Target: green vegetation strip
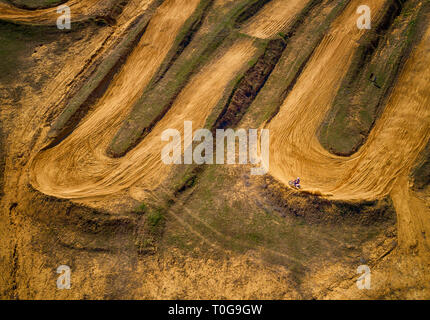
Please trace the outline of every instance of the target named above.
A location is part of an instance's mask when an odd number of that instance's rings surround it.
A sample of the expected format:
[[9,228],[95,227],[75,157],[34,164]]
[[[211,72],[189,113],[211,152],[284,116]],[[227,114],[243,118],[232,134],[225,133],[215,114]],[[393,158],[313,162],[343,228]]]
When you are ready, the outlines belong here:
[[31,10],[48,8],[56,6],[67,2],[69,0],[7,0],[3,2],[5,2],[9,3],[19,8]]
[[138,208],[139,212],[137,213],[144,215],[144,221],[142,226],[140,226],[139,231],[135,240],[135,245],[139,254],[151,254],[155,253],[162,238],[165,226],[166,215],[167,211],[165,207],[160,206],[150,207],[143,203]]
[[321,126],[318,134],[321,144],[329,151],[338,155],[348,156],[356,152],[365,141],[373,126],[383,109],[383,105],[386,101],[397,79],[399,73],[410,52],[413,45],[417,39],[417,30],[418,20],[422,18],[423,7],[418,4],[422,2],[418,0],[408,0],[402,10],[398,6],[398,1],[389,0],[386,6],[386,14],[379,22],[374,30],[367,32],[360,41],[360,45],[355,54],[352,65],[342,83],[331,109]]
[[5,161],[5,158],[6,156],[4,140],[5,139],[2,128],[2,121],[0,118],[0,199],[3,197],[4,193],[3,184],[4,186]]
[[[174,100],[193,74],[199,70],[212,56],[217,48],[230,42],[240,35],[234,31],[239,18],[243,20],[248,11],[255,11],[269,0],[243,0],[228,3],[220,9],[211,11],[205,22],[205,31],[195,36],[183,52],[165,73],[163,77],[159,79],[160,74],[164,74],[165,64],[145,91],[113,139],[107,150],[107,154],[113,157],[121,157],[141,141],[144,137],[163,116],[171,106]],[[183,39],[190,38],[190,34],[195,32],[194,24],[201,19],[207,5],[206,1],[202,1],[196,14],[186,23],[177,40],[177,44],[184,43]],[[168,61],[171,61],[171,57],[167,57]]]

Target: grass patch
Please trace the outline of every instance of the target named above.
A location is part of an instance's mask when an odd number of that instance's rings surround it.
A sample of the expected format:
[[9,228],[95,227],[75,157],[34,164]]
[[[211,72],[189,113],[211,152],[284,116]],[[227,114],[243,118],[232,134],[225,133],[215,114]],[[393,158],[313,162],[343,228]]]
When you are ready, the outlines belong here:
[[140,204],[137,208],[135,208],[133,212],[137,214],[145,214],[148,210],[148,206],[144,203]]
[[35,48],[40,44],[55,41],[59,32],[56,28],[48,27],[35,27],[22,25],[18,25],[8,22],[0,21],[0,81],[5,83],[16,78],[16,74],[17,70],[22,70],[29,65],[25,60],[29,58],[33,53]]
[[135,241],[135,245],[139,254],[152,254],[156,252],[163,235],[165,225],[165,221],[166,209],[160,206],[151,207],[151,208],[145,205],[144,208],[146,215],[143,221],[143,225],[139,229],[138,234]]
[[149,214],[147,218],[149,226],[153,231],[157,229],[162,221],[164,216],[163,215],[161,210],[157,209]]
[[[279,210],[279,206],[261,190],[247,189],[241,184],[242,175],[240,169],[236,170],[222,166],[207,166],[199,177],[199,182],[190,193],[181,195],[181,199],[186,201],[171,209],[186,223],[186,228],[178,227],[176,220],[167,224],[163,238],[163,250],[171,250],[173,246],[187,254],[201,251],[201,246],[212,243],[222,250],[214,249],[205,253],[213,258],[226,253],[233,254],[244,254],[250,251],[261,254],[261,258],[267,263],[281,265],[291,271],[298,282],[303,278],[303,270],[317,268],[321,261],[340,261],[353,264],[359,261],[353,260],[360,255],[364,243],[373,240],[389,226],[395,225],[395,211],[378,214],[378,204],[367,203],[360,205],[346,204],[342,206],[327,204],[327,213],[321,204],[305,198],[302,203],[303,211],[313,211],[320,216],[327,215],[339,216],[335,223],[315,222],[305,217],[297,216],[291,213],[297,205],[289,202]],[[369,217],[373,215],[375,219],[367,221],[360,218],[361,214]],[[194,232],[188,232],[190,228],[205,239],[204,243]],[[365,212],[374,210],[371,215]],[[286,217],[281,216],[285,211]],[[233,192],[235,197],[230,197]],[[184,205],[188,210],[183,210]]]
[[7,2],[19,8],[28,9],[30,10],[48,8],[53,7],[67,2],[69,0],[7,0],[4,2]]

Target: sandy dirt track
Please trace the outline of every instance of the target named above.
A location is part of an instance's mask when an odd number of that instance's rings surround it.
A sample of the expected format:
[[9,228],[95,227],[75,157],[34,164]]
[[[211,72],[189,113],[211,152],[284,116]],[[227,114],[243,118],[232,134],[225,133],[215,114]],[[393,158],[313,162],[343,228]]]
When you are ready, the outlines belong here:
[[[0,1],[0,20],[5,20],[12,21],[16,23],[21,23],[37,25],[52,25],[56,24],[57,19],[61,14],[57,13],[57,7],[37,10],[28,10],[17,8],[9,4]],[[103,0],[70,0],[64,4],[69,6],[71,11],[71,16],[72,22],[77,22],[85,20],[92,16],[96,15],[111,7],[112,3],[111,1]]]
[[[425,63],[429,59],[428,43],[424,40],[415,50],[405,68],[383,114],[372,131],[365,145],[354,155],[346,158],[332,155],[322,148],[316,137],[318,128],[329,109],[358,45],[358,41],[365,31],[356,27],[356,8],[360,5],[359,0],[351,2],[322,41],[278,113],[267,126],[271,134],[270,153],[270,173],[284,184],[299,175],[307,191],[335,199],[360,201],[380,198],[390,193],[398,178],[407,175],[417,156],[430,137],[430,115],[427,107],[429,100],[429,71]],[[155,72],[170,48],[180,27],[196,8],[198,1],[172,0],[166,2],[160,7],[142,39],[92,114],[69,137],[56,147],[38,154],[32,163],[31,174],[32,185],[44,193],[62,198],[78,199],[109,195],[125,189],[139,182],[152,190],[172,168],[161,162],[161,133],[166,129],[176,129],[183,132],[183,121],[193,121],[194,129],[201,127],[220,97],[225,87],[254,52],[251,40],[239,40],[221,58],[212,62],[195,76],[181,93],[170,110],[149,135],[132,151],[122,159],[111,159],[104,154],[106,146],[133,103]],[[248,25],[245,30],[253,26],[254,34],[266,38],[275,32],[271,26],[276,25],[279,18],[288,16],[287,25],[308,2],[298,0],[287,5],[276,1],[267,5]],[[374,15],[380,14],[385,2],[373,0],[368,3]],[[266,19],[271,12],[274,19]]]
[[[161,159],[161,151],[164,146],[161,141],[161,134],[166,129],[175,129],[183,133],[184,121],[193,121],[193,125],[198,128],[203,126],[206,119],[221,97],[223,90],[241,66],[241,61],[250,59],[255,51],[251,40],[244,40],[234,45],[226,54],[199,73],[187,86],[179,96],[171,109],[148,136],[133,150],[121,159],[114,159],[107,157],[104,153],[111,137],[115,132],[115,126],[109,126],[92,117],[85,122],[68,138],[56,147],[41,153],[34,161],[32,169],[32,177],[33,185],[43,192],[57,197],[74,199],[102,196],[112,194],[131,186],[143,178],[147,188],[151,189],[156,187],[168,173],[172,167],[163,163]],[[97,138],[90,132],[94,131],[94,126],[102,129]],[[107,115],[113,115],[104,109]]]
[[[430,27],[410,57],[382,114],[364,146],[351,157],[334,156],[321,147],[316,136],[319,126],[327,113],[358,45],[357,41],[365,31],[357,31],[355,9],[362,1],[352,0],[346,11],[333,24],[331,30],[314,53],[277,115],[265,126],[270,129],[271,143],[270,174],[283,183],[300,175],[305,190],[332,199],[364,201],[391,195],[396,209],[398,220],[398,240],[401,248],[419,247],[430,253],[430,224],[428,204],[410,188],[408,174],[418,155],[430,137],[430,67]],[[143,141],[121,159],[106,157],[105,149],[170,49],[183,23],[198,5],[198,0],[166,0],[153,17],[143,37],[115,77],[106,92],[70,136],[53,148],[39,152],[35,147],[31,160],[22,165],[21,183],[9,182],[19,193],[28,182],[28,173],[33,187],[46,194],[62,198],[91,203],[92,199],[108,196],[125,190],[138,200],[143,190],[155,188],[168,174],[172,168],[163,164],[160,157],[165,144],[160,138],[162,131],[168,128],[183,132],[184,121],[193,121],[193,130],[202,127],[229,83],[257,52],[252,39],[242,38],[220,53],[191,78],[170,109]],[[133,274],[146,274],[140,296],[155,298],[177,297],[177,290],[185,288],[198,296],[195,281],[209,298],[214,294],[214,287],[219,288],[221,300],[226,295],[235,298],[236,291],[227,285],[238,286],[237,274],[243,278],[238,299],[244,292],[250,296],[274,298],[271,287],[284,289],[287,283],[283,276],[287,268],[271,273],[264,272],[266,264],[253,267],[246,261],[234,261],[220,267],[209,261],[192,260],[188,264],[172,265],[169,260],[151,259]],[[249,20],[256,25],[249,35],[260,38],[270,38],[286,28],[275,29],[272,22],[266,24],[254,19]],[[77,64],[69,64],[56,79],[58,83],[49,85],[52,90],[65,87],[63,77],[70,76],[67,68],[76,69]],[[293,20],[291,13],[299,13],[298,7],[291,7],[291,12],[272,10],[273,14],[290,20],[284,25],[289,26]],[[373,13],[380,13],[384,1],[368,0]],[[33,142],[34,132],[30,127],[21,134]],[[414,279],[418,269],[415,264],[405,269]],[[4,211],[18,196],[9,192]],[[51,103],[39,103],[37,113],[50,108]],[[356,283],[349,278],[348,283],[354,290],[352,297],[356,298]],[[15,136],[17,149],[25,140]],[[271,5],[285,8],[280,1],[274,0]],[[39,128],[41,121],[32,121],[33,128]],[[27,256],[28,265],[35,264],[31,256]],[[214,283],[206,286],[208,274]],[[48,128],[42,128],[41,142]],[[127,7],[130,17],[136,13]],[[331,277],[326,285],[333,288]],[[305,5],[308,1],[288,1],[299,3]],[[47,95],[37,101],[49,100]],[[26,237],[31,238],[31,232],[25,232]],[[115,264],[109,271],[119,269]],[[393,268],[385,272],[391,276]],[[408,288],[415,288],[418,281]],[[106,260],[103,252],[103,266]],[[428,273],[428,266],[422,269]],[[24,241],[23,248],[28,247]],[[124,23],[128,18],[123,16]]]
[[[318,128],[329,109],[337,90],[350,62],[358,40],[362,33],[355,25],[354,11],[361,1],[353,1],[335,24],[329,34],[325,37],[290,94],[285,101],[276,117],[267,125],[271,135],[270,156],[270,173],[284,184],[300,175],[304,188],[311,192],[328,196],[332,199],[353,200],[370,200],[383,197],[390,193],[393,187],[407,187],[407,179],[397,180],[408,175],[416,158],[430,137],[430,69],[428,65],[430,54],[429,29],[407,63],[381,117],[377,122],[366,143],[357,153],[350,157],[340,157],[330,154],[320,145],[316,136]],[[410,220],[412,207],[408,208],[408,189],[394,193],[394,201],[400,217]],[[373,13],[380,12],[382,1],[369,1]],[[421,203],[419,213],[428,222],[428,208]],[[417,235],[413,235],[411,239],[416,239]]]
[[[136,148],[120,159],[112,159],[105,155],[105,149],[127,113],[166,55],[181,25],[196,7],[199,1],[168,0],[160,8],[152,20],[138,47],[134,51],[94,111],[70,136],[57,146],[37,155],[31,165],[31,181],[34,187],[46,194],[62,198],[75,199],[91,198],[113,194],[130,187],[137,183],[146,189],[154,189],[167,175],[173,167],[163,163],[161,159],[161,151],[164,146],[161,140],[161,133],[167,129],[177,129],[182,135],[184,121],[192,121],[194,129],[203,127],[206,119],[221,97],[227,85],[256,52],[252,39],[242,39],[237,41],[220,57],[197,73],[180,94],[169,111],[153,130]],[[292,11],[293,16],[298,12]]]
[[[224,55],[212,62],[197,74],[184,89],[178,97],[169,111],[153,130],[136,148],[120,159],[112,159],[105,155],[106,147],[140,93],[156,71],[171,46],[180,27],[195,9],[200,1],[168,0],[160,7],[139,44],[127,61],[123,68],[97,106],[95,110],[70,136],[57,146],[38,154],[32,163],[30,176],[33,186],[46,194],[62,198],[79,199],[109,195],[118,192],[138,183],[148,189],[154,189],[170,171],[173,167],[164,164],[161,160],[161,151],[164,146],[161,141],[161,133],[167,129],[178,129],[182,134],[184,121],[192,121],[194,129],[203,127],[206,119],[221,97],[227,85],[256,51],[252,39],[237,40]],[[283,13],[285,14],[292,9],[288,6]],[[257,29],[267,27],[256,25]],[[298,11],[292,11],[291,17]],[[303,1],[296,0],[304,5]]]
[[[409,61],[387,106],[364,147],[352,157],[340,157],[331,155],[321,147],[316,138],[316,132],[330,106],[355,50],[358,45],[357,41],[362,34],[355,24],[356,17],[353,13],[359,1],[353,1],[320,44],[291,93],[284,102],[279,113],[267,126],[271,131],[271,155],[270,170],[273,175],[284,183],[297,176],[302,176],[306,190],[320,190],[323,194],[331,195],[336,199],[351,199],[356,200],[377,198],[388,194],[392,184],[400,172],[410,167],[429,136],[429,113],[425,105],[429,98],[425,93],[429,83],[423,74],[420,60],[426,51],[424,41],[419,47]],[[371,1],[373,12],[378,12],[383,4],[379,1]],[[413,124],[409,121],[415,117]],[[393,145],[400,146],[393,149]]]
[[[414,51],[404,69],[383,113],[364,146],[352,157],[341,157],[330,154],[320,145],[316,136],[318,128],[329,109],[358,45],[358,41],[365,31],[356,27],[356,9],[360,4],[360,0],[353,0],[337,19],[315,52],[276,116],[266,125],[270,132],[270,173],[277,179],[285,184],[297,176],[301,177],[306,191],[335,199],[364,201],[383,197],[389,194],[398,179],[407,175],[417,156],[430,137],[430,111],[426,107],[429,102],[430,71],[425,63],[429,58],[428,30],[424,39]],[[196,74],[178,97],[169,111],[153,130],[136,148],[120,159],[111,159],[105,155],[106,146],[143,89],[162,62],[173,42],[180,27],[196,8],[199,1],[171,0],[165,2],[158,10],[142,39],[95,109],[68,138],[54,148],[39,153],[32,163],[30,173],[32,185],[46,194],[62,198],[81,199],[109,195],[130,187],[137,183],[149,189],[155,188],[171,170],[171,166],[164,165],[161,160],[161,134],[166,129],[178,129],[182,134],[184,121],[193,121],[194,129],[201,127],[221,96],[228,83],[255,52],[251,39],[239,40],[225,53]],[[271,27],[279,17],[290,17],[290,22],[308,2],[298,0],[287,5],[276,1],[265,7],[261,13],[251,20],[247,28],[253,27],[254,33],[264,37],[274,32]],[[373,0],[368,3],[374,15],[381,14],[385,2]],[[397,207],[404,208],[399,198],[394,200]],[[416,201],[422,212],[426,211],[425,205]],[[270,20],[265,18],[272,11],[276,17]],[[402,209],[405,219],[410,215],[406,209]],[[425,222],[419,229],[428,229]],[[392,194],[406,194],[404,190]]]
[[271,38],[288,29],[294,21],[297,16],[303,9],[310,0],[297,0],[293,1],[275,0],[266,4],[261,11],[246,24],[242,30],[242,32],[254,37],[264,39]]
[[[161,132],[169,128],[183,130],[183,124],[185,120],[193,121],[195,126],[203,126],[205,120],[222,95],[224,88],[240,69],[244,61],[248,61],[255,51],[251,39],[240,41],[231,47],[226,54],[205,68],[193,78],[177,99],[172,108],[148,136],[136,148],[121,159],[110,159],[104,153],[107,145],[131,106],[157,69],[171,45],[181,25],[194,10],[200,1],[170,0],[165,2],[151,22],[146,33],[105,95],[100,101],[95,112],[82,123],[69,137],[56,147],[39,154],[33,162],[31,178],[34,186],[44,193],[64,198],[85,198],[110,194],[123,190],[144,177],[149,186],[154,186],[171,167],[163,164],[161,160]],[[182,13],[182,19],[178,19],[178,12]]]

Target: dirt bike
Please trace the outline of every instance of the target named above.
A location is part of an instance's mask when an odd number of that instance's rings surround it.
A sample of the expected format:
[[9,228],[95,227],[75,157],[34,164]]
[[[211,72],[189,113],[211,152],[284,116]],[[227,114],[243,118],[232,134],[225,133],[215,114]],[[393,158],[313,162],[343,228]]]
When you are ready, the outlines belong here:
[[296,189],[301,189],[301,188],[300,184],[296,185],[294,181],[289,181],[289,186]]

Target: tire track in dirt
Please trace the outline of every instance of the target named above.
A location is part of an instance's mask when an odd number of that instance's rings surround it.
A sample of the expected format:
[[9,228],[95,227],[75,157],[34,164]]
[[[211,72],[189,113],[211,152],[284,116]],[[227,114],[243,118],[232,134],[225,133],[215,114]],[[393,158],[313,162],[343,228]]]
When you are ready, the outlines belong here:
[[[316,51],[291,92],[284,102],[279,112],[267,126],[271,133],[270,160],[270,173],[277,179],[285,184],[296,176],[301,176],[306,192],[325,195],[332,199],[361,201],[382,198],[390,193],[398,178],[408,174],[416,158],[430,137],[430,111],[428,107],[430,100],[430,70],[427,63],[430,58],[429,28],[420,44],[414,50],[404,69],[381,117],[377,122],[366,143],[357,153],[350,157],[339,157],[328,153],[319,143],[316,136],[318,127],[331,106],[335,94],[351,60],[352,55],[357,45],[356,41],[364,32],[357,29],[355,9],[360,5],[360,1],[352,1],[344,13],[335,23]],[[368,1],[373,13],[380,13],[383,3],[379,1]],[[400,220],[405,213],[401,206],[396,206]]]
[[308,3],[315,2],[312,0],[298,0],[294,1],[290,0],[289,1],[281,0],[273,0],[265,5],[261,11],[255,16],[242,28],[242,32],[249,35],[257,38],[266,39],[271,38],[288,29],[303,9]]
[[[19,23],[37,25],[55,25],[58,17],[62,14],[57,13],[57,7],[37,10],[29,10],[21,9],[9,4],[0,1],[0,20],[10,21],[15,23]],[[70,0],[64,4],[70,8],[71,12],[71,18],[72,22],[79,22],[101,14],[112,8],[113,1],[101,0]]]

